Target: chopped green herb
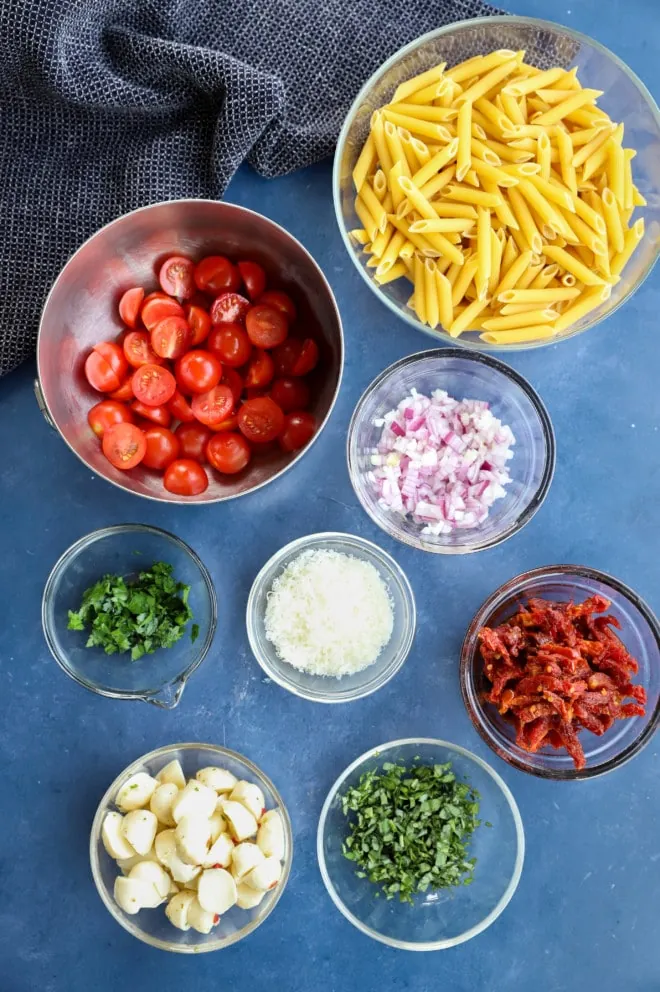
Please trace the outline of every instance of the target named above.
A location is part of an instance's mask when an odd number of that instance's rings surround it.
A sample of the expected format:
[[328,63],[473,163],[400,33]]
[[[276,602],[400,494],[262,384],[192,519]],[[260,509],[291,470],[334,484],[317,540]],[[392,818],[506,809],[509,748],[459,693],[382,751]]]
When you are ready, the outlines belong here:
[[[170,648],[183,636],[186,625],[194,617],[188,602],[190,587],[175,580],[172,575],[172,565],[157,561],[148,571],[140,572],[137,579],[128,583],[121,576],[107,575],[85,591],[80,609],[69,612],[68,630],[90,630],[86,647],[102,647],[107,654],[130,652],[133,662],[159,648]],[[191,630],[191,641],[195,640],[199,633],[199,625],[193,624]]]
[[343,844],[343,855],[358,865],[357,876],[377,884],[388,900],[397,896],[403,902],[413,903],[413,894],[429,890],[471,884],[476,860],[468,857],[469,841],[475,829],[480,825],[478,794],[469,784],[458,782],[449,763],[431,766],[414,764],[410,769],[386,761],[381,771],[364,772],[356,786],[350,788],[342,798],[343,813],[347,816],[352,813],[349,833]]

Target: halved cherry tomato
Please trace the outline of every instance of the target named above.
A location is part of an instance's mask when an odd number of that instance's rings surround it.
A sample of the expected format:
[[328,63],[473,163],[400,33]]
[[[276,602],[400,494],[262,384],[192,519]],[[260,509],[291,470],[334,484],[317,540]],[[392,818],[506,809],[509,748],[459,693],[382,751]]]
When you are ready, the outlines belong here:
[[134,416],[130,409],[123,403],[111,400],[105,400],[98,403],[89,410],[88,415],[88,423],[92,430],[97,436],[102,437],[105,431],[112,426],[117,424],[126,422],[130,423],[134,422]]
[[207,392],[219,383],[222,375],[222,365],[218,358],[210,352],[202,349],[196,349],[187,352],[178,359],[175,365],[175,374],[178,387],[182,392],[199,394]]
[[316,342],[309,338],[303,339],[290,337],[273,351],[273,358],[277,374],[281,376],[300,376],[305,375],[313,369],[318,362],[319,352]]
[[275,368],[273,359],[269,353],[261,349],[255,349],[252,357],[248,365],[245,380],[246,387],[251,388],[264,388],[269,385],[273,378],[275,373]]
[[95,350],[90,353],[85,362],[85,375],[90,385],[99,392],[104,392],[109,393],[118,390],[122,384],[120,377],[115,373],[107,360]]
[[236,415],[230,415],[230,416],[218,424],[208,429],[215,433],[230,431],[236,431],[238,428],[238,423]]
[[160,470],[166,469],[169,464],[179,457],[180,449],[179,441],[173,432],[162,426],[153,426],[145,430],[146,450],[142,463],[148,468]]
[[235,292],[222,292],[216,297],[211,306],[210,313],[212,324],[233,323],[241,321],[251,306],[250,302],[246,298]]
[[266,274],[263,268],[257,263],[250,261],[239,261],[237,266],[248,294],[251,300],[255,300],[262,294],[265,289],[266,283]]
[[126,291],[120,299],[118,307],[120,319],[131,329],[135,329],[139,316],[140,309],[145,295],[143,287],[134,287]]
[[205,341],[209,334],[211,329],[211,322],[210,317],[206,310],[200,305],[191,304],[185,308],[185,312],[192,334],[191,346],[196,347]]
[[270,394],[272,398],[282,409],[286,413],[303,410],[308,406],[310,398],[309,386],[299,377],[279,377],[271,385]]
[[278,309],[288,318],[291,323],[296,319],[296,307],[289,295],[283,291],[275,290],[268,290],[260,295],[256,302],[262,304]]
[[298,450],[305,446],[313,436],[316,431],[316,421],[313,415],[304,411],[288,413],[284,421],[284,426],[279,437],[279,445],[284,451],[289,452]]
[[152,331],[158,323],[168,317],[174,316],[183,317],[184,313],[183,307],[175,300],[161,293],[153,293],[146,298],[142,306],[141,315],[142,320],[148,331]]
[[125,357],[130,365],[137,368],[145,364],[160,364],[160,359],[152,348],[149,335],[144,331],[136,330],[128,332],[123,341],[123,349]]
[[216,294],[226,291],[234,291],[238,289],[240,284],[240,275],[236,267],[225,256],[208,256],[200,261],[194,269],[194,281],[199,290],[212,294]]
[[183,256],[174,255],[164,261],[160,269],[159,276],[160,285],[165,293],[180,300],[188,299],[193,295],[194,289],[193,273],[195,266],[191,260]]
[[164,405],[171,400],[176,390],[176,382],[171,372],[159,365],[148,364],[142,366],[134,372],[132,386],[136,399],[147,406],[154,407]]
[[192,400],[192,411],[199,422],[211,427],[222,422],[231,412],[234,406],[234,398],[230,387],[226,385],[217,385],[208,391],[202,394],[194,396]]
[[183,355],[190,346],[193,333],[184,317],[170,316],[160,321],[151,332],[151,343],[154,351],[160,358],[175,359]]
[[207,443],[213,435],[211,429],[197,422],[178,425],[174,433],[180,444],[181,457],[186,458],[193,459],[201,462],[205,460],[205,451]]
[[214,435],[209,441],[206,448],[206,456],[210,464],[218,471],[225,474],[234,474],[241,471],[249,462],[251,455],[251,447],[241,434],[228,432]]
[[230,388],[234,399],[234,405],[239,402],[244,389],[244,382],[240,375],[231,367],[224,366],[221,384],[226,385]]
[[179,390],[175,390],[175,392],[168,404],[168,408],[174,417],[184,423],[192,423],[195,419],[192,409],[188,401]]
[[165,471],[164,482],[164,488],[173,494],[187,496],[200,494],[208,488],[208,477],[205,470],[198,462],[191,459],[177,459],[170,464]]
[[134,398],[132,386],[132,376],[133,370],[132,368],[129,375],[124,381],[118,389],[109,394],[109,399],[121,402],[128,402]]
[[241,407],[238,413],[238,427],[243,434],[249,441],[266,442],[275,439],[280,433],[284,425],[285,417],[280,407],[269,397],[261,397],[246,401]]
[[126,470],[133,468],[143,460],[146,450],[146,440],[144,432],[134,424],[123,422],[112,426],[105,430],[102,441],[103,454],[117,469]]
[[149,406],[137,400],[131,404],[131,408],[138,416],[142,417],[151,422],[165,428],[169,428],[172,418],[171,412],[166,405]]
[[250,340],[255,346],[265,348],[274,348],[283,343],[288,333],[288,321],[283,312],[270,306],[260,304],[250,308],[245,317],[246,330]]
[[208,349],[219,357],[223,363],[232,367],[239,367],[243,365],[249,360],[252,350],[252,345],[246,331],[240,324],[227,323],[217,325],[210,333],[207,344]]
[[319,359],[319,350],[318,346],[314,340],[310,338],[305,338],[302,343],[302,347],[299,355],[293,367],[292,374],[295,376],[302,376],[306,375],[314,369]]

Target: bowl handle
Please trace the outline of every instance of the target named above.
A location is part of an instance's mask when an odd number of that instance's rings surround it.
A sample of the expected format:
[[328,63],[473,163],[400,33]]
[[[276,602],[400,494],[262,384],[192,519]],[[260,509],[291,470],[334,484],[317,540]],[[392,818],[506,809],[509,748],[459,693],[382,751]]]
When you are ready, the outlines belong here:
[[38,378],[34,380],[33,387],[38,406],[43,416],[47,423],[52,429],[56,429],[56,426],[49,413],[45,402],[39,380]]
[[186,685],[186,678],[181,678],[166,686],[157,693],[150,695],[146,695],[141,697],[145,701],[162,709],[171,710],[175,708],[179,703]]

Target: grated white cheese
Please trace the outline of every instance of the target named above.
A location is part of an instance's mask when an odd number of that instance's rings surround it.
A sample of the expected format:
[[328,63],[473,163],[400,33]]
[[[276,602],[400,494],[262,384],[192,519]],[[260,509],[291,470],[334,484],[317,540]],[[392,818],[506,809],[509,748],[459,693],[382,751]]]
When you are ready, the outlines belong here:
[[393,605],[386,586],[377,570],[371,563],[333,550],[313,549],[301,552],[275,580],[268,595],[265,619],[266,637],[273,643],[279,657],[293,667],[309,674],[338,677],[358,672],[374,663],[391,637],[394,623]]

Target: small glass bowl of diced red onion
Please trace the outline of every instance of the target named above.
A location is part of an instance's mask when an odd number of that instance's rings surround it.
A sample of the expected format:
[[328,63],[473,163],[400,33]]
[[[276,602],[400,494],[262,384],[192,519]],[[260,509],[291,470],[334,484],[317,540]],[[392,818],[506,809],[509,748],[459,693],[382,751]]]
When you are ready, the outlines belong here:
[[539,395],[523,377],[498,359],[450,348],[430,350],[409,356],[390,366],[373,381],[358,402],[349,427],[347,453],[350,478],[363,508],[381,529],[403,543],[432,553],[461,554],[492,548],[517,533],[534,516],[548,493],[555,466],[555,439],[549,415]]

